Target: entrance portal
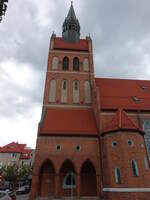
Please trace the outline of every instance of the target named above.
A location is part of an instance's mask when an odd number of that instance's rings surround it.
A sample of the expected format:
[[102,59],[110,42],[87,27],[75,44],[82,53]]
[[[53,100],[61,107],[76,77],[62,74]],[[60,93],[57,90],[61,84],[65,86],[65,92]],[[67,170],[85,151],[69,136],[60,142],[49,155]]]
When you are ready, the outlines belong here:
[[89,160],[85,162],[84,163],[82,166],[80,174],[80,188],[81,188],[80,192],[81,196],[97,196],[97,191],[96,176],[96,172],[94,167],[92,163]]
[[39,196],[41,197],[45,197],[54,196],[55,192],[55,170],[53,165],[51,161],[47,160],[48,161],[44,162],[41,168],[40,172],[39,183],[40,181]]

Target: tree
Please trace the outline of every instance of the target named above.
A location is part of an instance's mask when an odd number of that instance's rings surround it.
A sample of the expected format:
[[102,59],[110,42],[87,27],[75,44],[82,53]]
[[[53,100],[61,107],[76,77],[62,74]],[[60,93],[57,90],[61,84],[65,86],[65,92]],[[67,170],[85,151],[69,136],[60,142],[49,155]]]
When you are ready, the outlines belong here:
[[14,163],[14,164],[3,167],[3,171],[2,173],[5,180],[5,181],[9,181],[11,184],[14,190],[16,187],[17,183],[19,180],[20,179],[19,166],[17,163]]
[[20,173],[19,171],[20,175],[20,179],[25,180],[26,183],[28,181],[28,177],[32,175],[32,167],[28,165],[22,165],[20,168]]
[[17,184],[20,180],[24,180],[25,182],[27,181],[29,176],[32,175],[32,167],[27,165],[21,165],[21,167],[18,163],[14,163],[14,164],[6,166],[2,168],[2,174],[5,180],[5,181],[9,181],[13,188],[14,189],[16,189]]

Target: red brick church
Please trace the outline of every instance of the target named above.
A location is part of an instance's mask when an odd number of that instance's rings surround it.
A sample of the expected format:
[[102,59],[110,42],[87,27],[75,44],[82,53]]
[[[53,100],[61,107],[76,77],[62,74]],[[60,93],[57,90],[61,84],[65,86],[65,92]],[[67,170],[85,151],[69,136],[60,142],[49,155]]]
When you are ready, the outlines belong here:
[[43,109],[40,124],[39,122],[36,148],[35,161],[30,199],[64,199],[64,197],[79,199],[130,200],[150,200],[150,177],[149,154],[150,116],[150,81],[138,80],[109,79],[105,78],[96,78],[94,72],[92,41],[90,37],[86,37],[86,39],[80,39],[80,25],[74,11],[73,5],[71,5],[69,12],[63,24],[62,37],[58,37],[54,34],[51,35],[43,103]]

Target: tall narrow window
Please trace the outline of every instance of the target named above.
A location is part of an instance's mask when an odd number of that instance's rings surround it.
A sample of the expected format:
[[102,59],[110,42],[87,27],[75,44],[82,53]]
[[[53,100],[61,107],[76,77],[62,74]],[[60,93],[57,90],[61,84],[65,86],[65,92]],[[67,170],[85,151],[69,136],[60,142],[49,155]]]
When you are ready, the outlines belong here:
[[59,62],[58,57],[53,57],[52,62],[52,69],[58,69],[58,60]]
[[73,60],[73,70],[75,71],[79,71],[79,60],[76,56]]
[[73,84],[73,103],[79,103],[79,81],[74,81]]
[[66,90],[66,85],[67,85],[65,80],[64,82],[63,80],[63,90]]
[[68,81],[67,80],[63,80],[62,82],[61,91],[61,102],[63,103],[67,103],[68,97]]
[[139,176],[138,168],[137,163],[135,160],[132,160],[131,162],[133,175],[136,177]]
[[63,60],[63,68],[62,66],[63,70],[69,70],[69,61],[68,57],[64,57]]
[[150,170],[149,169],[149,165],[147,159],[147,158],[144,154],[144,162],[146,171]]
[[55,81],[54,79],[50,81],[49,93],[48,100],[50,102],[56,102],[56,79]]
[[121,183],[121,179],[120,170],[117,166],[115,169],[115,179],[117,184],[120,184]]
[[89,63],[88,58],[85,58],[83,62],[83,70],[85,71],[89,71]]
[[85,103],[91,103],[91,90],[89,81],[85,81],[84,84],[84,95]]
[[145,137],[145,142],[148,155],[150,161],[150,120],[145,120],[144,125],[143,123],[143,128],[146,134],[145,133],[144,139]]

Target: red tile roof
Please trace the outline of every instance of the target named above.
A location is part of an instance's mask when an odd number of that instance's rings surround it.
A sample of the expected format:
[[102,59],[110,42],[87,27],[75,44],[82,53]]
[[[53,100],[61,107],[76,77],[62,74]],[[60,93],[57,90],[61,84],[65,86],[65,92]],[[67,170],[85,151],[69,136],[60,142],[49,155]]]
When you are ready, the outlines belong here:
[[54,49],[69,50],[75,50],[84,51],[88,51],[88,41],[85,39],[80,39],[78,43],[71,43],[65,42],[62,38],[58,37],[55,37],[54,40]]
[[20,158],[23,159],[30,159],[30,155],[31,151],[30,149],[26,149],[26,144],[21,144],[13,142],[11,143],[10,143],[0,148],[0,153],[20,153]]
[[54,134],[75,134],[75,133],[79,135],[97,135],[97,131],[96,124],[93,111],[91,110],[93,109],[61,109],[51,108],[47,108],[43,124],[41,129],[41,133]]
[[[149,109],[150,111],[150,81],[142,80],[135,80],[117,79],[116,79],[96,78],[96,84],[99,88],[101,103],[101,108],[104,109],[116,109],[120,108],[129,109],[138,109],[145,110]],[[138,99],[140,100],[138,101],[134,100],[134,97]]]
[[128,117],[126,112],[121,109],[119,110],[118,110],[112,120],[105,125],[103,129],[103,134],[105,133],[112,132],[118,130],[130,130],[139,131],[143,133],[144,135],[144,133],[139,127],[136,123],[135,123]]
[[11,143],[10,143],[4,146],[0,149],[0,152],[5,153],[20,153],[21,150],[20,149],[18,143],[13,142]]

